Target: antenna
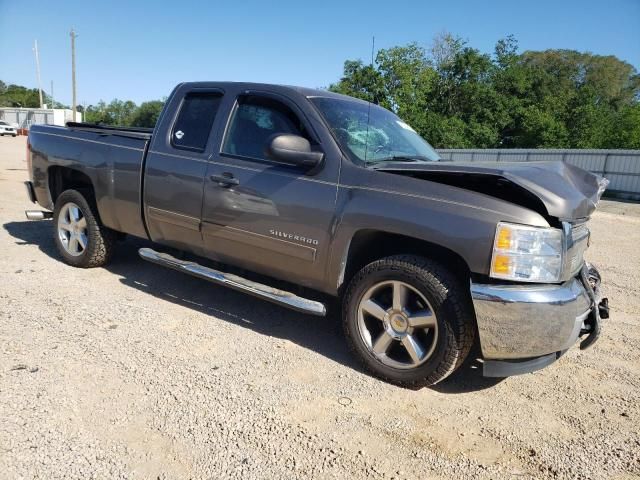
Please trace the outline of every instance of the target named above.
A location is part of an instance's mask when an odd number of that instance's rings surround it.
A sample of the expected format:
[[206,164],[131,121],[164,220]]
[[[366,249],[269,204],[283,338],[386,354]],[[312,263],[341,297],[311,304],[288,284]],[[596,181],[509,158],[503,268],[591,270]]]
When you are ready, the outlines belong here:
[[373,67],[374,61],[375,43],[375,36],[372,36],[372,42],[371,59],[371,67]]
[[[370,112],[371,108],[371,99],[368,100],[367,121],[367,127],[365,141],[365,168],[367,164],[368,145],[369,137]],[[374,62],[375,42],[375,36],[373,36],[372,39],[371,62],[370,66],[373,71]]]

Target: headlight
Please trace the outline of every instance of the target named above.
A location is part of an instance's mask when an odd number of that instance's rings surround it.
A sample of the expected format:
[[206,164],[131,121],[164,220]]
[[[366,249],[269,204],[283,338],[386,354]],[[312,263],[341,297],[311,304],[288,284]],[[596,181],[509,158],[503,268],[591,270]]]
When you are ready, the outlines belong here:
[[527,282],[554,282],[559,281],[562,270],[562,230],[553,228],[541,228],[500,222],[497,226],[492,256],[490,276],[496,278]]

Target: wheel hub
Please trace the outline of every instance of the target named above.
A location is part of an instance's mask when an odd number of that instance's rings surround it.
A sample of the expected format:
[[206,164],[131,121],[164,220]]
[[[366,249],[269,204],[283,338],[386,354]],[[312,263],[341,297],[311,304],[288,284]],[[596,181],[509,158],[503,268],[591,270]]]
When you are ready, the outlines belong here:
[[395,339],[400,339],[408,333],[409,333],[409,325],[408,314],[403,311],[398,311],[393,309],[389,309],[384,318],[383,323],[386,331]]

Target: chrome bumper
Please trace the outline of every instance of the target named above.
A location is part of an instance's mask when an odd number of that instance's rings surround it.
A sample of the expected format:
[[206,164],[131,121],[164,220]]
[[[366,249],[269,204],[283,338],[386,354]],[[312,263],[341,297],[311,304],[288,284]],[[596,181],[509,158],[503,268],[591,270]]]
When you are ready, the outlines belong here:
[[[518,373],[525,373],[542,367],[549,363],[533,368],[540,364],[539,357],[545,356],[557,358],[575,343],[581,334],[588,334],[592,336],[592,344],[599,332],[599,309],[603,301],[598,294],[600,276],[596,269],[586,263],[579,278],[574,278],[560,285],[507,285],[471,284],[471,292],[476,314],[481,350],[485,361],[512,361],[520,366]],[[527,361],[532,362],[532,368],[527,369],[523,363]],[[597,278],[597,282],[589,283],[589,279]]]

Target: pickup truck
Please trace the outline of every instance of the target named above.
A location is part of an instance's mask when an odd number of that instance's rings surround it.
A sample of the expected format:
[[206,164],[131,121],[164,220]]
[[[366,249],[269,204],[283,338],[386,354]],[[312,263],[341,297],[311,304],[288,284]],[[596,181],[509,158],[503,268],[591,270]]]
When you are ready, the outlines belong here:
[[329,304],[340,304],[345,335],[352,351],[373,375],[405,387],[431,386],[447,377],[461,365],[473,348],[481,356],[484,375],[498,377],[531,372],[552,363],[580,339],[584,349],[598,337],[602,318],[608,317],[608,304],[600,295],[600,274],[583,259],[590,237],[588,222],[606,186],[607,180],[563,162],[498,163],[494,162],[457,163],[442,161],[434,149],[394,113],[368,102],[321,90],[276,85],[226,82],[202,82],[178,84],[168,99],[154,129],[122,128],[69,122],[66,127],[34,125],[29,132],[27,150],[31,181],[25,183],[31,200],[46,209],[25,212],[30,219],[53,218],[53,238],[63,260],[76,268],[98,267],[108,263],[117,241],[127,234],[149,240],[156,249],[140,248],[141,258],[308,314],[325,315]]

